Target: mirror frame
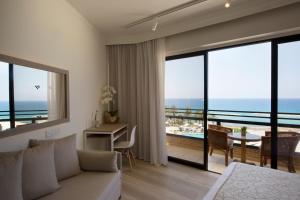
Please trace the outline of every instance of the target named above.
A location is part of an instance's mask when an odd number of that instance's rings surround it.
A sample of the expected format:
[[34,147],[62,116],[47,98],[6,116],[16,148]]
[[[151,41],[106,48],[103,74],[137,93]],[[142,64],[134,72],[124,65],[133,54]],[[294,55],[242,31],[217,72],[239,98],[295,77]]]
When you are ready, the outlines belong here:
[[10,56],[2,54],[0,54],[0,61],[14,64],[26,67],[33,68],[50,72],[53,72],[63,74],[65,78],[65,87],[66,85],[65,92],[66,98],[65,104],[66,117],[62,119],[59,119],[51,121],[38,124],[30,124],[16,128],[4,130],[0,132],[0,138],[8,137],[13,136],[15,135],[37,130],[60,124],[69,122],[70,120],[70,112],[69,91],[69,71],[67,70],[61,69],[47,65],[42,64],[22,59],[17,58]]

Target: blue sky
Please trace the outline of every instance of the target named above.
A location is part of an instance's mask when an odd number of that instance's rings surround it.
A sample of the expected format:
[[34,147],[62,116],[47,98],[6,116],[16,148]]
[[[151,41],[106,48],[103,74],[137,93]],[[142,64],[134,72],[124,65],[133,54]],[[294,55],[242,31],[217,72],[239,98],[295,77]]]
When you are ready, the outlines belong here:
[[[235,48],[213,51],[209,52],[209,98],[270,98],[270,78],[271,64],[270,43],[263,43],[261,44],[251,45]],[[196,57],[167,61],[165,71],[166,75],[165,80],[165,94],[166,98],[203,98],[203,56],[196,56]],[[279,98],[300,98],[300,85],[299,81],[300,71],[300,42],[294,42],[279,45]],[[15,67],[15,99],[23,101],[35,101],[47,100],[47,72],[31,68],[19,67]],[[8,101],[8,64],[0,61],[0,101]],[[42,87],[37,90],[34,85],[39,85]]]
[[[209,64],[209,98],[270,98],[271,92],[271,43],[263,43],[259,44],[245,46],[214,51],[209,52],[208,62]],[[203,98],[203,56],[194,57],[174,60],[166,62],[165,93],[165,98]],[[298,55],[300,51],[300,42],[294,42],[279,45],[279,98],[300,98],[300,84],[298,83],[300,72],[300,56]]]
[[[48,72],[32,68],[20,66],[15,66],[14,68],[15,84],[14,82],[15,96],[15,101],[47,101],[47,73]],[[1,88],[0,97],[0,101],[8,101],[8,64],[6,63],[0,62],[0,84]],[[35,85],[39,85],[41,87],[38,89],[36,89]]]
[[203,66],[203,56],[194,57],[182,59],[167,61],[165,67],[165,94],[166,98],[203,98]]

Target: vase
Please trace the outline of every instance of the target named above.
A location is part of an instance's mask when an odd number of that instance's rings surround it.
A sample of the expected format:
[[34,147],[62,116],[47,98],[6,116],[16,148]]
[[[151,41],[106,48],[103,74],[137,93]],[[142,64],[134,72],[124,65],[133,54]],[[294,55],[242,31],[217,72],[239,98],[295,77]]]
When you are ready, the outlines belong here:
[[112,112],[105,111],[103,115],[103,119],[104,123],[109,124],[119,123],[118,122],[118,112],[116,111],[110,111]]

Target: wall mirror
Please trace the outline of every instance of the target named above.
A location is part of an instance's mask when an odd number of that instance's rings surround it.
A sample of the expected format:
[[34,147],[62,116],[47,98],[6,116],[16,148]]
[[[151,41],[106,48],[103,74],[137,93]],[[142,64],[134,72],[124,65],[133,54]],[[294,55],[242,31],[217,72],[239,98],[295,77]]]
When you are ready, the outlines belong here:
[[69,78],[68,71],[28,61],[4,55],[0,55],[0,138],[50,126],[69,121],[69,103],[68,86]]

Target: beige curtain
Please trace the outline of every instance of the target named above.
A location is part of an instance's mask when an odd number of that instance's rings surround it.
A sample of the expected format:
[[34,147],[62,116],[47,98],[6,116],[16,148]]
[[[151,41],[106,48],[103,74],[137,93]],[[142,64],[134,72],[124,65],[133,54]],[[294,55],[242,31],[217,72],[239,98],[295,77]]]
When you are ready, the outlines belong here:
[[51,121],[59,119],[65,118],[66,114],[65,89],[66,88],[65,84],[64,75],[62,74],[52,72],[48,72],[48,121]]
[[164,95],[164,72],[165,52],[164,39],[158,39],[137,44],[123,45],[113,45],[107,47],[110,76],[110,85],[111,85],[117,88],[118,95],[118,109],[120,120],[129,124],[130,128],[137,123],[138,129],[135,147],[135,152],[139,159],[143,159],[157,165],[161,164],[166,165],[167,163],[167,156],[165,142],[166,135],[165,132]]

